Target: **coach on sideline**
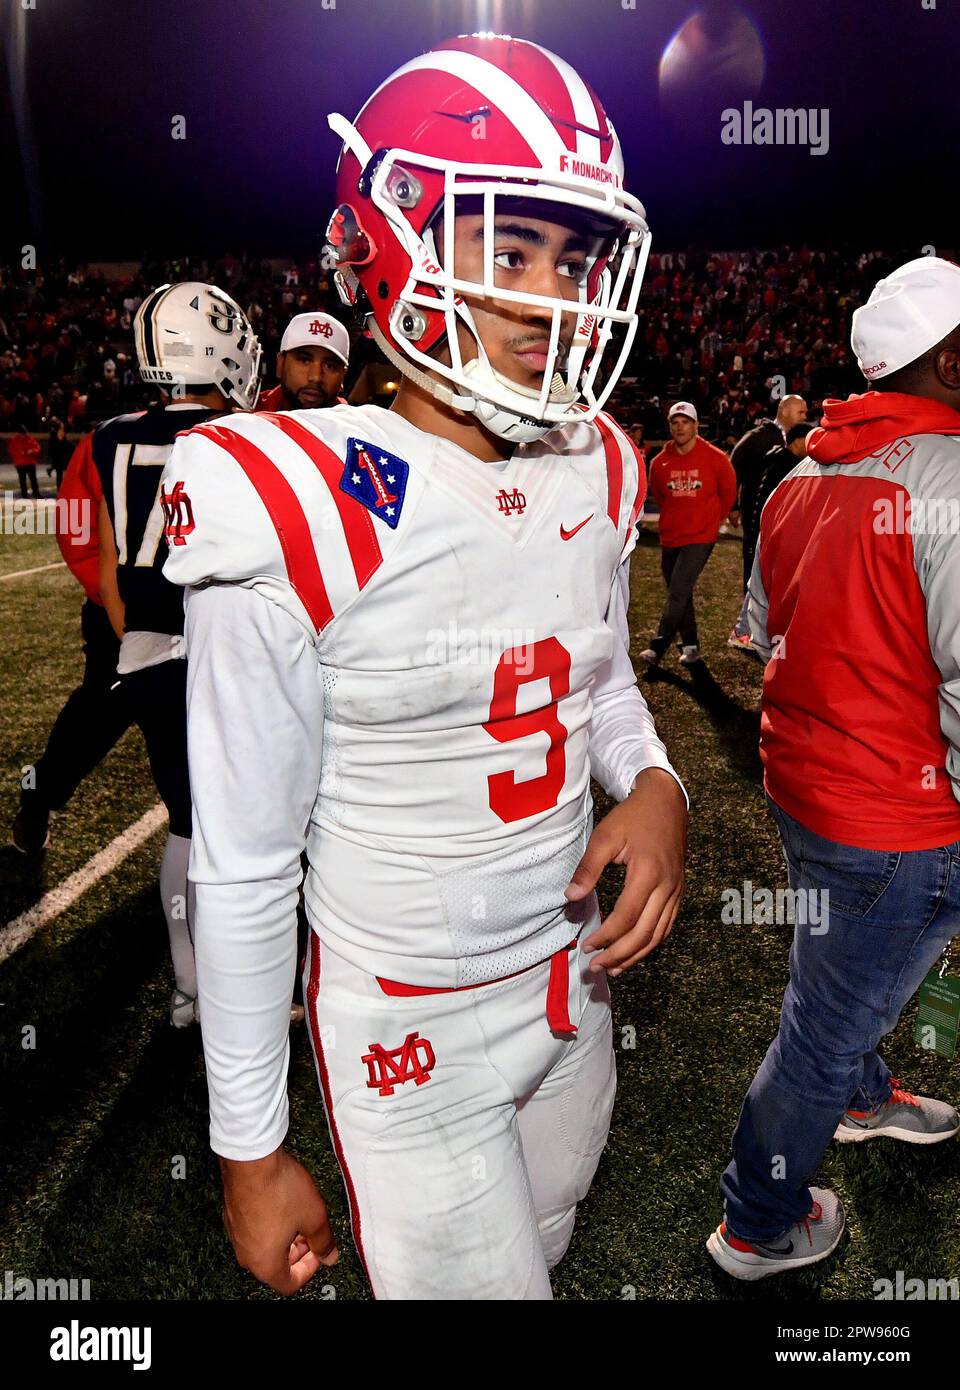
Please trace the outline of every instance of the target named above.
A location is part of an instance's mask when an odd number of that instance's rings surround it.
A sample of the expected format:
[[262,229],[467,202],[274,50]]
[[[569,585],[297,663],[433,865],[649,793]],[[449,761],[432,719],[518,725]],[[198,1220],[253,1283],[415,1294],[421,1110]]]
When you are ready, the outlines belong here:
[[673,638],[679,633],[682,650],[679,660],[686,667],[701,661],[694,604],[694,587],[717,541],[719,529],[736,499],[736,477],[727,454],[700,437],[697,409],[689,402],[676,402],[667,414],[672,438],[654,458],[649,469],[648,490],[660,508],[659,535],[661,550],[661,570],[668,590],[667,601],[649,647],[641,653],[641,658],[650,668],[660,664]]
[[346,327],[332,316],[319,312],[297,314],[288,324],[282,337],[276,368],[279,384],[260,396],[256,410],[273,412],[326,408],[345,402],[341,394],[345,374],[349,364],[350,340]]
[[[765,660],[760,743],[767,799],[782,838],[797,921],[779,1030],[747,1094],[733,1139],[733,1158],[722,1179],[726,1221],[709,1237],[708,1250],[720,1266],[740,1279],[755,1279],[822,1260],[838,1244],[845,1221],[836,1194],[808,1186],[831,1139],[852,1143],[883,1136],[917,1144],[933,1144],[957,1134],[960,1118],[949,1104],[912,1094],[891,1074],[876,1049],[960,926],[960,536],[942,513],[956,519],[960,499],[960,267],[932,256],[911,261],[880,282],[853,318],[851,342],[862,372],[876,390],[825,403],[823,422],[807,439],[808,458],[773,492],[764,510],[750,585],[749,617],[754,644]],[[822,641],[824,602],[830,603],[830,642]]]

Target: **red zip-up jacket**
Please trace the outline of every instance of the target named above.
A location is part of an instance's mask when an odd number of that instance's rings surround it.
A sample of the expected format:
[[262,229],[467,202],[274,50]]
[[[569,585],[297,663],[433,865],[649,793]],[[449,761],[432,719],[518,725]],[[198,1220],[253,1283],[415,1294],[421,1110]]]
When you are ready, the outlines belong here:
[[[256,408],[256,413],[270,412],[277,413],[287,412],[292,408],[288,406],[286,392],[281,382],[277,385],[260,394]],[[338,396],[333,404],[345,404],[349,403],[342,396]],[[301,407],[293,407],[294,410]]]
[[660,508],[660,544],[666,549],[692,544],[713,544],[717,539],[720,525],[735,503],[737,492],[737,478],[729,458],[723,451],[697,436],[693,448],[685,454],[679,454],[672,440],[653,459],[649,472],[649,492]]
[[36,438],[29,434],[16,433],[8,440],[8,452],[15,467],[28,467],[37,463],[40,453],[40,446]]
[[772,492],[761,515],[759,544],[750,583],[749,617],[754,643],[768,662],[764,675],[760,748],[769,796],[816,835],[865,849],[915,850],[939,847],[960,839],[960,413],[936,401],[904,394],[873,391],[826,404],[823,425],[808,437],[808,456]]

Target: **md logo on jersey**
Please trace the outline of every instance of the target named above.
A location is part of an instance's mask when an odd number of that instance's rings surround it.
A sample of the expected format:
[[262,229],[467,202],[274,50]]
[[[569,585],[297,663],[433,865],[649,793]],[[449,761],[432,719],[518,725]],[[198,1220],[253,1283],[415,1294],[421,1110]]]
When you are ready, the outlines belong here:
[[527,505],[525,495],[515,486],[510,493],[505,488],[501,488],[495,499],[498,505],[498,509],[503,515],[508,516],[515,514],[522,515]]
[[401,513],[410,466],[405,461],[374,445],[352,437],[347,442],[347,455],[343,474],[340,481],[340,489],[368,508],[373,514],[394,530],[397,526]]
[[368,1070],[367,1088],[379,1089],[380,1096],[392,1096],[396,1086],[413,1079],[418,1087],[431,1079],[431,1070],[437,1065],[434,1051],[430,1042],[420,1037],[418,1031],[407,1035],[402,1045],[392,1050],[386,1049],[379,1043],[370,1044],[370,1052],[361,1058]]
[[187,544],[185,537],[196,528],[190,499],[184,489],[182,481],[177,480],[169,493],[161,487],[161,506],[165,520],[164,534],[173,545],[180,546]]

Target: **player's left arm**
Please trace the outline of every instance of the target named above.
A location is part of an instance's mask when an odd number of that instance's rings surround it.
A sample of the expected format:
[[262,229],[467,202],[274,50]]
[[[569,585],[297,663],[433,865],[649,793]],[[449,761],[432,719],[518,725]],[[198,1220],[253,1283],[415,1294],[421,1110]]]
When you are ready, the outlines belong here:
[[688,802],[685,790],[674,771],[637,682],[629,653],[629,636],[626,613],[629,594],[629,560],[623,562],[613,582],[607,620],[616,637],[613,655],[594,684],[590,738],[591,773],[620,804],[597,824],[565,895],[570,901],[579,901],[593,891],[605,867],[613,862],[626,866],[626,881],[612,913],[583,943],[584,950],[595,953],[590,968],[596,972],[606,968],[614,976],[644,958],[664,940],[673,927],[683,894]]

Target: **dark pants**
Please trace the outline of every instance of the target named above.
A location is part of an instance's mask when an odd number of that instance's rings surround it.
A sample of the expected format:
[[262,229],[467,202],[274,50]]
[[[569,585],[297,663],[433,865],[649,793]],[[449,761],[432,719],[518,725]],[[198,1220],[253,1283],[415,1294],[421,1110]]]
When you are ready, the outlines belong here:
[[683,646],[698,646],[698,635],[693,598],[695,584],[713,549],[713,543],[688,545],[674,548],[663,548],[661,552],[661,568],[668,590],[667,602],[651,647],[662,655],[678,631]]
[[758,540],[758,533],[743,526],[743,593],[747,592]]
[[812,1205],[809,1187],[842,1114],[849,1108],[871,1112],[891,1096],[891,1074],[876,1050],[951,939],[960,931],[960,841],[935,849],[903,852],[858,849],[822,838],[805,828],[767,798],[784,846],[790,886],[808,906],[805,922],[797,911],[788,985],[784,996],[779,1029],[747,1093],[733,1139],[733,1159],[721,1179],[729,1231],[747,1241],[771,1240],[807,1215]]
[[36,465],[16,466],[20,488],[20,494],[25,499],[28,495],[27,484],[29,483],[33,498],[40,498],[40,492],[37,478]]
[[192,814],[187,755],[186,659],[171,659],[118,678],[133,719],[143,733],[154,782],[168,812],[170,834],[189,839],[192,833]]
[[85,665],[82,683],[68,698],[53,726],[44,752],[35,767],[36,789],[23,792],[22,799],[25,805],[31,801],[39,810],[60,810],[75,792],[79,784],[100,762],[130,726],[133,717],[128,702],[120,689],[110,689],[118,683],[116,669],[120,645],[103,607],[88,598],[81,609],[81,627]]
[[757,501],[759,494],[758,479],[741,486],[739,500],[742,532],[743,592],[746,593],[748,586],[758,540],[757,517]]

